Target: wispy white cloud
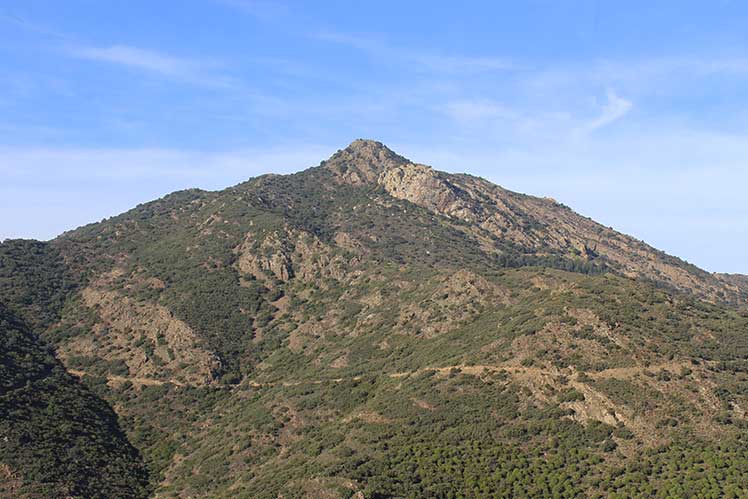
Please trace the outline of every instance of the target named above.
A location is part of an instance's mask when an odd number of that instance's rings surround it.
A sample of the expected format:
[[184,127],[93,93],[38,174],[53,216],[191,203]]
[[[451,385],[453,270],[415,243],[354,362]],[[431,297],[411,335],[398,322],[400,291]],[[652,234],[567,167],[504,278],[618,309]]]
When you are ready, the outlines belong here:
[[610,124],[624,117],[631,109],[633,105],[632,102],[617,95],[614,90],[610,89],[606,92],[607,101],[602,107],[600,115],[595,119],[584,125],[580,130],[584,132],[591,132]]
[[66,33],[47,28],[47,27],[39,24],[33,23],[15,14],[0,12],[0,19],[11,23],[22,29],[40,34],[46,36],[52,37],[65,40],[72,41],[73,37]]
[[[163,52],[136,47],[124,44],[118,44],[107,46],[93,46],[87,45],[76,36],[47,28],[14,15],[0,13],[0,19],[5,19],[23,29],[62,40],[64,44],[63,51],[66,55],[81,59],[107,63],[144,71],[174,79],[206,86],[223,87],[233,87],[238,83],[232,78],[218,72],[220,65],[213,62],[174,56]],[[242,4],[244,0],[227,0]],[[262,4],[267,2],[257,2]]]
[[199,65],[191,61],[170,56],[153,51],[146,50],[124,45],[114,45],[107,47],[88,47],[71,49],[70,53],[81,58],[123,65],[146,70],[170,76],[184,76],[195,72]]
[[173,56],[165,53],[126,45],[114,45],[106,47],[74,46],[67,50],[68,55],[82,59],[112,64],[156,74],[173,79],[204,85],[223,87],[233,86],[235,82],[229,77],[215,72],[218,66],[217,64],[192,59]]
[[454,56],[412,52],[404,55],[426,69],[438,72],[452,73],[461,72],[480,72],[506,70],[512,69],[516,66],[504,59],[491,57]]
[[727,74],[748,76],[748,58],[713,55],[700,56],[696,55],[686,57],[676,55],[644,58],[632,60],[603,60],[594,65],[592,74],[598,79],[627,80],[644,80],[677,74],[686,74],[692,77],[701,77],[721,73]]
[[374,58],[408,63],[418,70],[445,73],[467,72],[472,73],[513,69],[515,64],[504,58],[485,56],[468,56],[444,54],[397,47],[372,37],[333,32],[322,32],[314,35],[316,39],[350,47],[366,53]]
[[596,116],[590,119],[584,110],[571,105],[572,100],[579,100],[581,96],[568,96],[558,109],[549,106],[544,98],[518,103],[511,102],[507,104],[491,99],[466,99],[450,101],[439,109],[457,125],[472,134],[478,133],[488,139],[492,135],[504,142],[508,141],[521,143],[528,140],[543,142],[565,138],[578,140],[625,117],[633,107],[633,102],[620,96],[614,89],[608,89],[605,94],[605,102],[600,105],[595,101]]
[[473,71],[522,70],[527,82],[537,86],[557,86],[581,81],[598,83],[635,81],[650,82],[654,79],[682,74],[701,77],[721,73],[735,75],[748,76],[748,57],[707,54],[686,56],[670,55],[632,59],[603,59],[536,66],[527,61],[519,61],[504,57],[469,55],[449,55],[397,46],[377,37],[330,31],[325,31],[312,35],[316,39],[350,47],[379,58],[411,62],[425,69],[444,72]]
[[566,91],[589,85],[623,88],[631,92],[640,92],[644,94],[664,89],[669,93],[688,91],[690,85],[702,78],[717,76],[733,78],[748,78],[748,58],[709,54],[684,56],[676,54],[653,57],[575,61],[559,64],[549,64],[524,73],[521,80],[528,89],[540,95],[545,94],[552,95],[560,90]]

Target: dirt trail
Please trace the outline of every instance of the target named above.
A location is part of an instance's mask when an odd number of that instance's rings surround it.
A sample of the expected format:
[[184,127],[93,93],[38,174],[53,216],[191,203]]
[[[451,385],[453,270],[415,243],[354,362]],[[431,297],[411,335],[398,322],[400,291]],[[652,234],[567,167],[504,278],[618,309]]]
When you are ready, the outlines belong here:
[[[582,423],[595,420],[615,426],[622,422],[641,439],[651,445],[659,444],[652,427],[653,422],[639,414],[634,413],[628,407],[617,404],[597,388],[592,381],[604,379],[631,379],[638,376],[665,370],[676,373],[685,368],[696,369],[689,361],[672,361],[656,364],[614,368],[593,372],[580,372],[571,366],[563,368],[549,367],[545,368],[512,364],[488,365],[467,365],[461,364],[437,367],[427,367],[411,371],[391,373],[383,373],[383,376],[395,379],[401,379],[428,372],[434,372],[441,376],[448,376],[454,369],[457,373],[479,377],[504,373],[510,375],[513,381],[521,384],[530,390],[537,401],[552,403],[556,398],[559,383],[576,390],[584,395],[583,399],[564,402],[565,407],[573,410],[572,419]],[[247,378],[233,388],[236,392],[269,388],[332,384],[361,380],[363,376],[352,376],[325,379],[287,380],[261,382]],[[128,382],[141,386],[158,386],[170,384],[180,387],[191,386],[206,386],[186,383],[172,379],[161,379],[108,375],[107,380],[110,385],[116,385]],[[78,370],[69,370],[73,375],[84,376],[87,372]],[[421,400],[415,402],[425,408],[434,409]],[[712,364],[711,362],[701,362],[702,369]]]
[[[459,364],[442,367],[427,367],[412,371],[393,373],[388,376],[395,378],[400,378],[434,371],[440,373],[445,373],[456,369],[465,374],[476,375],[489,372],[499,372],[504,371],[511,374],[522,374],[538,376],[549,376],[572,375],[580,373],[573,366],[562,368],[547,368],[527,367],[514,364],[492,365],[471,365]],[[585,375],[594,379],[617,378],[630,378],[646,372],[654,372],[662,370],[676,371],[683,368],[693,368],[692,364],[688,361],[677,362],[673,361],[665,363],[616,368],[612,368],[595,372],[586,372]]]
[[[570,376],[579,373],[573,367],[561,368],[549,368],[527,367],[514,364],[494,365],[472,365],[458,364],[449,366],[435,367],[426,367],[411,371],[391,373],[387,376],[394,378],[402,378],[420,374],[427,372],[448,373],[453,370],[457,370],[461,373],[477,376],[486,373],[504,372],[525,377],[538,378],[550,376]],[[673,361],[664,363],[645,366],[636,366],[616,368],[612,368],[601,371],[584,373],[592,379],[606,379],[611,378],[628,379],[645,372],[654,372],[662,370],[677,371],[681,369],[694,367],[690,362],[680,362]],[[339,383],[347,380],[354,381],[360,380],[363,376],[354,376],[349,378],[338,378],[290,381],[262,382],[251,380],[245,380],[241,385],[248,386],[253,388],[284,387],[291,387],[311,384],[316,385],[327,383]],[[136,385],[147,386],[159,386],[170,384],[181,387],[188,386],[201,386],[195,384],[182,382],[175,379],[161,379],[112,375],[106,375],[107,381],[111,383],[120,384],[128,381]],[[69,369],[70,373],[80,377],[89,373],[81,370]]]
[[[689,361],[672,361],[668,362],[646,366],[627,367],[619,368],[611,368],[595,373],[588,373],[592,378],[609,378],[628,379],[638,374],[642,374],[645,372],[655,372],[663,370],[669,371],[673,373],[677,373],[684,368],[693,369],[694,365]],[[714,364],[703,360],[702,365],[706,366]]]
[[[131,377],[108,374],[106,377],[108,383],[119,384],[130,382],[135,385],[148,386],[161,386],[171,384],[180,387],[188,386],[192,387],[207,386],[190,383],[186,383],[173,378],[167,379],[160,379],[140,377]],[[258,382],[251,380],[245,380],[242,384],[247,385],[253,388],[264,388],[280,386],[287,387],[306,385],[310,384],[319,385],[326,383],[338,383],[349,380],[357,381],[363,378],[360,376],[355,376],[350,378],[338,378],[311,380],[290,381],[268,382]],[[73,369],[68,369],[68,372],[78,377],[82,377],[91,374],[85,371]]]
[[[182,387],[185,386],[198,386],[191,384],[181,382],[175,379],[160,380],[160,379],[137,377],[128,377],[109,374],[105,377],[109,383],[121,384],[127,382],[137,385],[150,386],[161,386],[167,384],[171,384]],[[76,376],[81,377],[88,374],[86,371],[71,369],[67,371]]]

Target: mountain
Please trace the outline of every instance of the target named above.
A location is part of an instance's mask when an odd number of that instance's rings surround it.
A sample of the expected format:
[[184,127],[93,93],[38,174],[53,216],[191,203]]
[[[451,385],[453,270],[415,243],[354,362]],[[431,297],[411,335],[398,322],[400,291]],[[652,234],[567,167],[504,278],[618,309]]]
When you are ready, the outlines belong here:
[[740,280],[707,273],[694,266],[655,249],[635,239],[616,232],[576,213],[551,199],[522,195],[501,188],[483,179],[467,175],[451,175],[436,171],[427,166],[416,164],[395,155],[377,142],[356,141],[325,164],[344,182],[354,183],[369,182],[380,186],[391,196],[408,201],[429,211],[464,223],[461,230],[474,239],[485,241],[487,252],[499,252],[502,244],[511,243],[522,253],[597,260],[619,274],[634,278],[647,279],[658,284],[689,292],[711,300],[717,299],[737,303],[748,303],[748,286],[745,279]]
[[128,440],[145,458],[152,497],[350,498],[461,497],[744,497],[748,474],[748,278],[712,274],[601,225],[552,200],[514,193],[471,175],[443,173],[405,159],[376,141],[358,140],[317,166],[293,175],[264,175],[221,191],[184,190],[44,243],[18,240],[0,243],[0,301],[51,345],[66,369],[115,410]]

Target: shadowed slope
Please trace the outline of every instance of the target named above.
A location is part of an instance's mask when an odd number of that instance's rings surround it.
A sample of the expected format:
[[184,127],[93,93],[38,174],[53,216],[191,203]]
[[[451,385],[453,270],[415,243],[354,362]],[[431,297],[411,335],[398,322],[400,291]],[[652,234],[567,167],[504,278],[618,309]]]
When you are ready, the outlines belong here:
[[56,497],[106,498],[138,498],[146,496],[147,473],[139,454],[129,443],[119,427],[117,417],[109,406],[68,374],[45,345],[0,303],[0,446],[0,464],[15,484],[11,489],[0,490],[7,497],[51,498]]

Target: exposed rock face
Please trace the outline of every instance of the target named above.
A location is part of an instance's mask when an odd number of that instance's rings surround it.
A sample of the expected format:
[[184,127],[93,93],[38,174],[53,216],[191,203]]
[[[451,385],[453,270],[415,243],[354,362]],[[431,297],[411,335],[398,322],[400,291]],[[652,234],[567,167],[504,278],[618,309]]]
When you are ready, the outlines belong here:
[[[340,280],[351,265],[357,264],[358,258],[347,259],[334,247],[324,243],[315,236],[304,231],[287,228],[283,231],[270,233],[260,238],[253,233],[247,233],[244,242],[235,250],[238,254],[237,267],[242,273],[250,275],[263,282],[272,277],[282,282],[286,282],[295,277],[307,282],[313,282],[320,279],[331,279]],[[357,251],[357,243],[347,234],[339,233],[334,240],[339,247],[347,251]]]
[[408,160],[398,155],[379,142],[369,140],[357,139],[346,148],[338,152],[325,162],[324,166],[335,174],[341,181],[356,185],[376,183],[381,173],[392,167],[409,163]]
[[[560,253],[572,253],[584,258],[596,255],[602,256],[610,266],[625,274],[657,280],[678,288],[711,298],[716,298],[723,287],[720,282],[704,272],[700,272],[631,237],[613,231],[551,200],[518,194],[498,187],[484,180],[466,175],[449,175],[450,184],[443,183],[439,199],[446,198],[445,190],[463,193],[461,206],[458,210],[452,209],[443,214],[454,216],[466,222],[475,223],[482,229],[500,239],[506,239],[537,252]],[[409,195],[410,200],[434,211],[439,211],[433,194],[428,203],[416,195]],[[424,188],[417,185],[409,187],[400,186],[398,190],[412,193],[423,192]]]
[[[718,273],[714,274],[715,278],[726,284],[733,292],[744,296],[748,296],[748,275],[734,274],[722,274]],[[744,305],[748,307],[748,298],[745,302]]]
[[271,275],[280,281],[287,282],[291,277],[293,271],[291,257],[293,249],[289,243],[280,239],[277,234],[271,234],[258,242],[252,233],[248,233],[243,243],[237,250],[239,257],[237,261],[237,266],[241,272],[252,275],[259,280],[264,280]]
[[479,216],[480,206],[472,204],[468,194],[453,184],[443,175],[428,166],[410,163],[385,170],[378,178],[378,183],[393,197],[406,200],[435,212],[467,221],[476,222]]
[[97,311],[101,321],[94,326],[91,336],[65,343],[60,348],[60,354],[65,358],[94,355],[102,356],[108,360],[123,360],[129,370],[129,375],[135,378],[151,378],[198,384],[206,384],[213,381],[213,374],[220,367],[220,361],[214,354],[202,348],[200,339],[188,325],[174,317],[168,309],[159,305],[134,301],[130,298],[94,285],[84,289],[81,294],[84,305]]
[[20,476],[16,473],[6,464],[0,463],[0,497],[17,497],[18,491],[23,484]]
[[[530,196],[509,191],[480,178],[462,174],[449,174],[437,171],[427,166],[413,163],[393,152],[379,142],[364,140],[358,140],[326,161],[325,167],[337,175],[340,181],[356,185],[366,184],[379,185],[391,196],[408,201],[428,210],[468,223],[461,229],[472,236],[510,242],[536,254],[573,255],[583,259],[602,258],[606,264],[624,275],[651,280],[712,300],[725,300],[736,303],[748,303],[748,279],[743,276],[712,275],[664,253],[634,238],[617,232],[580,215],[551,199]],[[490,245],[484,245],[487,251],[492,251]]]

